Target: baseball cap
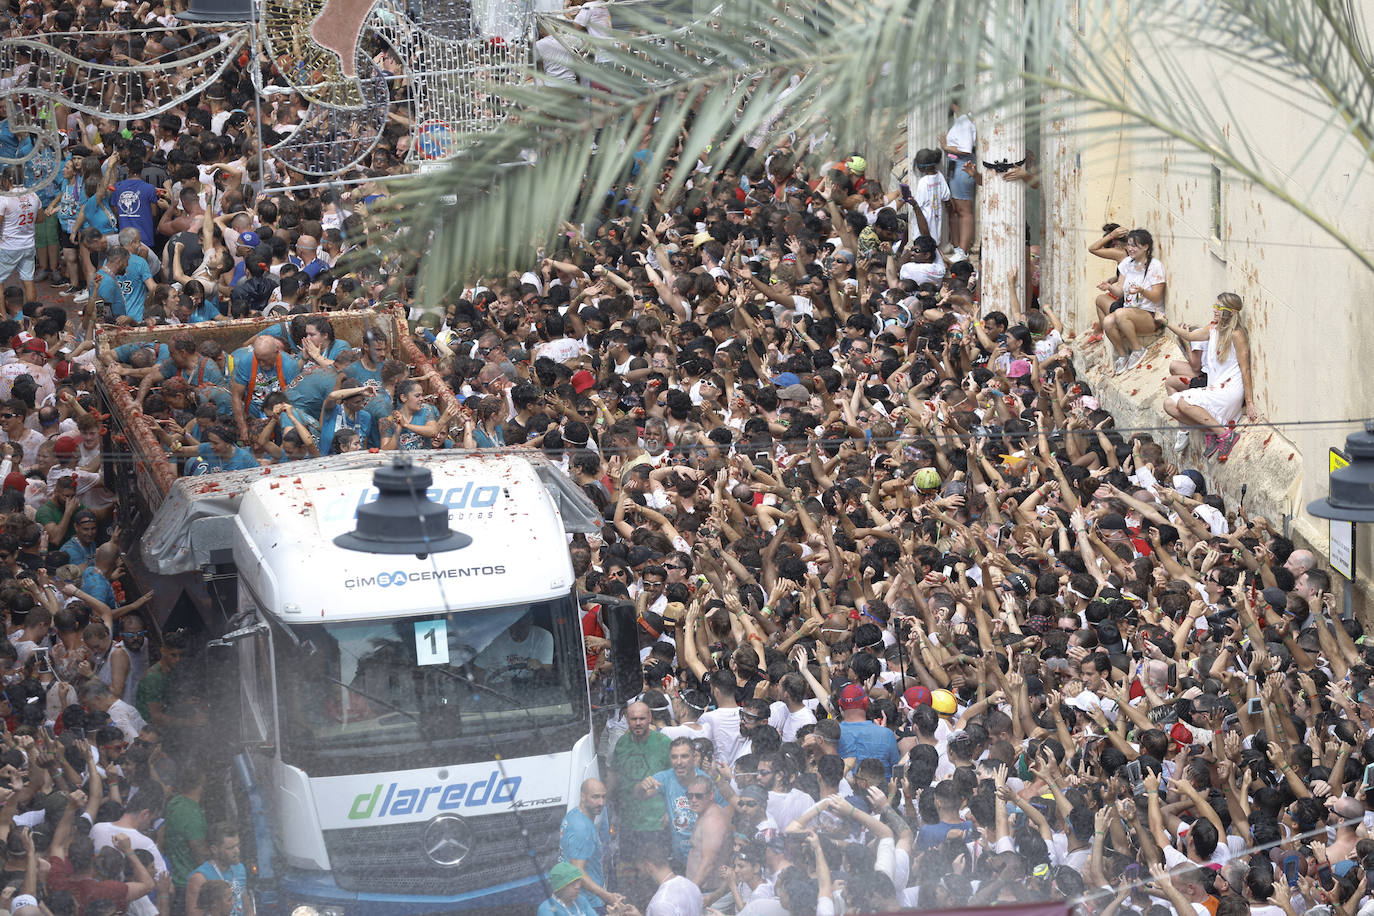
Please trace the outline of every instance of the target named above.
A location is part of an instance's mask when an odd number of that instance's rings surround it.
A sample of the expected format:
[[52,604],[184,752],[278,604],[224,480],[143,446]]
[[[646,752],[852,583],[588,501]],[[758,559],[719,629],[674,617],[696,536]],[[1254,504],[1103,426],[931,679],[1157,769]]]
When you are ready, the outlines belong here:
[[22,491],[26,490],[28,483],[28,478],[18,472],[11,472],[4,478],[4,489],[14,489]]
[[594,375],[588,370],[580,370],[572,375],[570,382],[575,391],[580,394],[596,386],[596,380]]
[[902,695],[904,701],[908,707],[913,709],[919,705],[931,705],[932,698],[930,689],[922,684],[908,688]]
[[941,479],[939,473],[933,467],[920,468],[915,474],[913,481],[914,485],[919,489],[924,490],[931,490],[938,489],[941,484]]
[[924,148],[917,151],[914,158],[914,162],[917,168],[937,166],[942,156],[938,150],[928,148]]
[[785,386],[778,391],[778,397],[781,399],[798,402],[807,402],[810,398],[810,393],[802,384],[798,383]]
[[864,158],[856,155],[849,157],[846,161],[846,165],[849,171],[854,174],[865,174],[867,164]]
[[800,378],[796,373],[790,372],[783,372],[776,376],[772,380],[774,385],[780,388],[784,388],[791,385],[795,385],[800,383]]
[[856,261],[854,252],[845,248],[841,248],[836,251],[834,256],[845,261],[851,265],[855,265]]
[[253,231],[247,231],[240,234],[238,240],[238,245],[251,248],[255,248],[262,242],[259,234]]
[[856,684],[849,684],[841,691],[838,704],[841,709],[866,708],[869,702],[868,696],[862,687]]
[[1189,746],[1193,743],[1193,732],[1181,722],[1175,722],[1169,732],[1170,739],[1175,743],[1178,748],[1183,748]]
[[1118,513],[1108,513],[1102,517],[1098,524],[1099,529],[1114,530],[1127,530],[1127,525],[1123,516]]
[[54,441],[54,451],[57,456],[69,456],[75,454],[79,448],[79,440],[73,436],[64,435],[57,437]]
[[47,357],[48,351],[46,343],[42,339],[34,338],[25,342],[22,347],[23,351],[37,353]]

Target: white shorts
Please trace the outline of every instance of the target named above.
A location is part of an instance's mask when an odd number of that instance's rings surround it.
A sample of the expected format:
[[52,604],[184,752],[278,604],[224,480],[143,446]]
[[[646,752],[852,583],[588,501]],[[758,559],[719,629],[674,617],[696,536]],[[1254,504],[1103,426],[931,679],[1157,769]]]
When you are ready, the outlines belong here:
[[0,283],[7,281],[14,272],[18,271],[20,280],[24,282],[32,282],[35,274],[35,251],[30,248],[25,250],[18,250],[0,249]]

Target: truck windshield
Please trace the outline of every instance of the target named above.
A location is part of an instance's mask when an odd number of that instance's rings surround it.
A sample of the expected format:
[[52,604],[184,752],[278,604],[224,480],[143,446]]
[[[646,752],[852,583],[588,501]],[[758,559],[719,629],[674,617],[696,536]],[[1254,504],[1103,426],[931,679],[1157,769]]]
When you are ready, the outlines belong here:
[[410,766],[456,761],[455,744],[480,757],[498,749],[510,757],[508,743],[531,748],[530,733],[580,724],[584,734],[588,721],[586,679],[576,605],[571,594],[549,601],[399,619],[296,625],[274,635],[284,756],[300,761],[313,758],[316,773],[333,768],[318,762],[337,755],[396,756]]

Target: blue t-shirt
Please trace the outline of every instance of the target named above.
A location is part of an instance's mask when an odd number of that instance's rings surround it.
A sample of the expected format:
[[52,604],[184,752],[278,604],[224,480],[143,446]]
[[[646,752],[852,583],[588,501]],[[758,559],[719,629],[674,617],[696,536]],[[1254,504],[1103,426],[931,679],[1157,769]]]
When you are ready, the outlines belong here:
[[112,312],[114,316],[127,315],[137,322],[143,322],[147,294],[146,281],[153,279],[147,261],[140,256],[130,255],[125,272],[114,277],[122,300],[122,311],[115,307]]
[[243,899],[247,889],[246,868],[242,863],[237,863],[225,869],[221,869],[211,861],[207,861],[192,871],[191,875],[199,874],[204,876],[207,881],[211,880],[224,881],[232,886],[234,904],[230,916],[243,916]]
[[[280,374],[272,363],[257,366],[257,382],[253,385],[251,403],[245,405],[250,416],[265,418],[261,405],[268,394],[277,391],[282,391],[300,375],[300,363],[294,358],[285,354],[280,354]],[[252,347],[242,347],[232,354],[232,380],[248,389],[250,384],[254,359]]]
[[597,911],[589,906],[585,901],[586,893],[584,892],[569,906],[553,900],[546,900],[539,905],[536,916],[597,916]]
[[[691,836],[698,818],[696,812],[691,809],[687,795],[687,790],[677,778],[674,770],[670,768],[655,774],[654,779],[660,784],[659,793],[664,800],[669,818],[669,826],[674,854],[685,861],[690,849]],[[709,776],[704,770],[697,768],[694,776]],[[723,798],[716,791],[714,803],[723,804]]]
[[937,823],[924,825],[920,827],[917,837],[916,848],[922,850],[932,848],[943,843],[948,833],[953,830],[963,830],[966,838],[974,825],[970,822],[963,822],[956,824]]
[[114,235],[118,230],[110,210],[96,197],[88,197],[82,202],[82,207],[85,217],[83,225],[93,227],[103,235]]
[[93,557],[96,545],[93,544],[89,549],[83,546],[75,536],[61,546],[61,550],[67,554],[70,563],[84,566]]
[[57,218],[62,229],[68,234],[72,231],[77,217],[81,209],[81,195],[80,179],[70,180],[64,176],[59,183],[59,195],[61,199],[57,212]]
[[366,408],[360,410],[354,418],[349,418],[341,403],[337,402],[324,411],[319,438],[319,448],[322,455],[331,454],[335,436],[339,430],[350,429],[357,433],[361,441],[366,445],[375,427],[375,420]]
[[143,245],[154,246],[155,238],[157,189],[151,184],[138,178],[129,178],[117,183],[114,188],[114,201],[119,228],[133,227],[138,229]]
[[900,758],[895,734],[889,729],[870,721],[861,722],[842,722],[840,737],[837,748],[838,756],[845,759],[853,758],[857,761],[870,758],[880,760],[884,765],[886,773],[890,778],[893,768]]
[[179,369],[175,361],[169,358],[164,359],[157,365],[164,381],[178,375],[194,388],[209,385],[221,386],[225,383],[224,375],[215,361],[206,357],[198,356],[192,366],[185,370]]
[[288,257],[288,262],[299,268],[313,281],[320,273],[328,268],[328,264],[321,259],[317,258],[308,263],[304,263],[300,258],[293,254]]
[[304,372],[291,382],[287,391],[288,401],[300,412],[316,422],[322,414],[326,397],[335,387],[338,376],[337,370],[322,368],[314,368]]
[[194,324],[209,321],[217,320],[223,317],[221,312],[218,307],[217,301],[207,297],[198,308],[193,311],[188,319],[188,323]]
[[[150,350],[154,348],[151,344],[127,344],[118,346],[114,350],[115,357],[120,363],[130,364],[135,353],[141,350]],[[164,361],[170,359],[170,351],[164,343],[156,346],[156,361]]]
[[[431,438],[420,434],[408,428],[399,428],[397,436],[397,448],[401,450],[415,450],[431,448],[433,443]],[[410,425],[427,425],[439,419],[439,411],[433,405],[425,404],[413,415],[410,421]]]
[[198,457],[204,462],[209,473],[257,468],[259,464],[249,449],[241,446],[235,448],[233,453],[228,459],[224,459],[215,453],[212,446],[208,442],[199,444],[198,451]]
[[[591,819],[579,808],[574,808],[563,818],[560,837],[560,854],[562,861],[585,860],[584,872],[590,880],[600,886],[605,887],[604,870],[604,843],[598,824]],[[594,909],[601,903],[600,898],[584,888],[578,899]]]
[[117,605],[117,600],[109,580],[97,569],[93,567],[87,567],[83,574],[81,590],[113,608]]
[[[122,288],[115,276],[102,267],[95,273],[95,294],[97,298],[109,304],[112,316],[117,316],[125,314],[125,302],[122,292]],[[133,345],[123,345],[124,347],[138,349]],[[126,358],[123,362],[129,362]]]

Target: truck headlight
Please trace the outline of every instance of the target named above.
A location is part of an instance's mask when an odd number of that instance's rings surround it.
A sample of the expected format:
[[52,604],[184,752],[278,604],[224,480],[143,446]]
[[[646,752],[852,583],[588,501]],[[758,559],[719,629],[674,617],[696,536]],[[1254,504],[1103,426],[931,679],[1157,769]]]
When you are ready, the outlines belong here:
[[295,906],[291,911],[291,916],[347,916],[346,908],[341,906],[319,906],[303,904]]

